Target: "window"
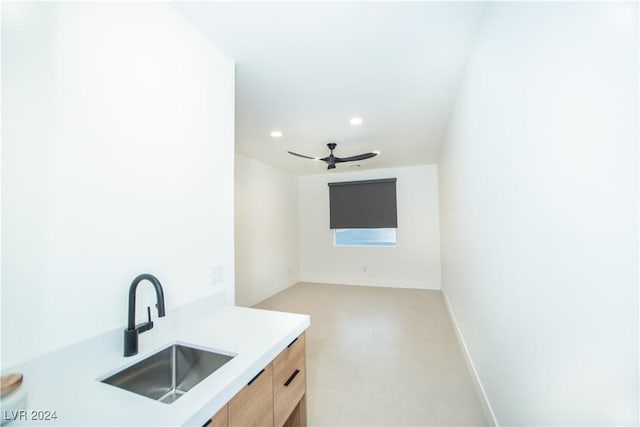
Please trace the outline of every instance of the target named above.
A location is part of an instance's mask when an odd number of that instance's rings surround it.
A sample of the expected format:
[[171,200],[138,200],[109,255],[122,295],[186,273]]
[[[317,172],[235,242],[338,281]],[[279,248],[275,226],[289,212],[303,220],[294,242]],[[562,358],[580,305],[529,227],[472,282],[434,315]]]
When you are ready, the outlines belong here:
[[396,195],[396,178],[360,181],[329,183],[330,209],[330,229],[334,229],[334,246],[343,246],[396,247],[397,212]]
[[334,246],[341,247],[357,246],[372,247],[396,247],[396,228],[362,228],[360,229],[334,229]]

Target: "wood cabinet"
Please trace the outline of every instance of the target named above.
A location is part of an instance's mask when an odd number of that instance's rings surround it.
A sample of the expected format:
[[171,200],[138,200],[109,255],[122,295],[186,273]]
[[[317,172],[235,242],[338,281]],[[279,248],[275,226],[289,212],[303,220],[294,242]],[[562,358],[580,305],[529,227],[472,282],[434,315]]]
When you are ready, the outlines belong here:
[[209,427],[307,427],[306,400],[306,372],[305,333],[297,338],[268,365],[261,371],[217,413],[204,424]]
[[261,371],[237,394],[228,402],[228,426],[233,427],[273,427],[273,395],[272,364],[270,364]]
[[[305,345],[305,337],[303,333],[273,360],[273,390],[274,426],[283,426],[287,420],[299,403],[301,399],[305,396],[306,386]],[[300,420],[293,425],[301,425]]]
[[226,405],[215,414],[205,425],[209,427],[228,427],[228,405]]

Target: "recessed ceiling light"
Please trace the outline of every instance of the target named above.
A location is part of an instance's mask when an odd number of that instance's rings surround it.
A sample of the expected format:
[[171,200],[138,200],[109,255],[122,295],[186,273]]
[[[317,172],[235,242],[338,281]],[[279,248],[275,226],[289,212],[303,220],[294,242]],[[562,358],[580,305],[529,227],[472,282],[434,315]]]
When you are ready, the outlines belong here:
[[271,133],[270,131],[270,136],[276,138],[278,138],[283,136],[283,133],[279,131],[272,131]]
[[360,117],[354,117],[350,119],[349,122],[352,125],[360,125],[363,123],[363,119]]

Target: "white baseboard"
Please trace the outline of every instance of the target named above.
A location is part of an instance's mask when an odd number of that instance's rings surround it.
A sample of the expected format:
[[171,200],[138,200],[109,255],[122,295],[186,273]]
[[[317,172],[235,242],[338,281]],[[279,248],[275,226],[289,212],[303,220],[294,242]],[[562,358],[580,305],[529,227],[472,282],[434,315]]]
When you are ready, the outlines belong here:
[[441,290],[440,283],[429,282],[425,281],[408,281],[388,280],[368,279],[364,280],[360,279],[346,279],[334,280],[318,278],[314,279],[305,278],[300,280],[299,282],[338,285],[362,286],[391,288],[410,289],[437,290]]
[[464,357],[478,395],[480,399],[487,421],[491,422],[493,426],[499,427],[499,424],[490,403],[479,377],[463,336],[458,326],[455,316],[444,291],[442,292],[446,307],[453,325],[458,341],[463,352]]
[[277,286],[264,291],[236,303],[237,306],[251,307],[268,298],[294,285],[299,282],[294,282],[289,284],[281,286]]

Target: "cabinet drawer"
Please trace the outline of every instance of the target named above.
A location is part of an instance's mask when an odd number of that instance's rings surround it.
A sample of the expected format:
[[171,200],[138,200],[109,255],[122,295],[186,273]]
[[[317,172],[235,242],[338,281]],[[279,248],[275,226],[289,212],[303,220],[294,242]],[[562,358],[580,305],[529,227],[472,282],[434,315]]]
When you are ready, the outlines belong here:
[[229,426],[249,427],[273,427],[273,399],[272,366],[270,363],[265,369],[228,402],[228,422]]
[[273,385],[274,425],[278,427],[282,426],[304,395],[306,390],[305,347],[305,335],[303,333],[273,361]]

